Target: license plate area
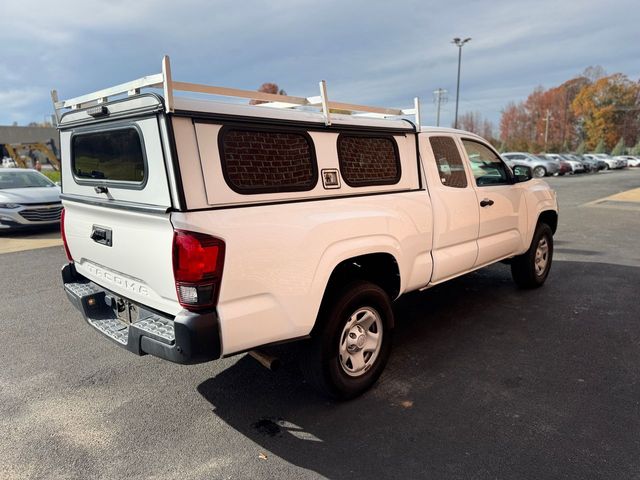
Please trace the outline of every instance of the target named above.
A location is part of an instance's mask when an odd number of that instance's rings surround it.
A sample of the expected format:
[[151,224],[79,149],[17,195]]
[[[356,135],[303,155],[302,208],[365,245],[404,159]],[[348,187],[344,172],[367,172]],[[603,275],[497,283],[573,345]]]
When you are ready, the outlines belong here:
[[135,323],[139,318],[139,307],[128,300],[123,298],[112,295],[105,299],[107,300],[119,320],[127,324]]

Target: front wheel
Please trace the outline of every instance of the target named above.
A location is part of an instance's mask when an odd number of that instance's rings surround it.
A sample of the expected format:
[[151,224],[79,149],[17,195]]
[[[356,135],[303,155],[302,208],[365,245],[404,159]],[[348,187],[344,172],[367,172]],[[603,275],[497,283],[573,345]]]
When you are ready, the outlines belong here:
[[534,234],[532,242],[528,251],[523,254],[516,257],[512,260],[511,266],[512,278],[518,287],[530,289],[539,287],[543,285],[550,271],[553,255],[553,234],[551,229],[546,223],[539,223]]
[[541,166],[538,166],[533,169],[533,176],[536,178],[541,178],[546,176],[546,172],[547,173],[545,168]]
[[376,285],[368,282],[359,281],[350,284],[327,300],[322,308],[310,340],[304,345],[301,361],[301,368],[307,379],[314,387],[332,397],[340,399],[350,399],[362,394],[374,384],[381,374],[390,355],[392,340],[393,314],[390,300],[386,292]]

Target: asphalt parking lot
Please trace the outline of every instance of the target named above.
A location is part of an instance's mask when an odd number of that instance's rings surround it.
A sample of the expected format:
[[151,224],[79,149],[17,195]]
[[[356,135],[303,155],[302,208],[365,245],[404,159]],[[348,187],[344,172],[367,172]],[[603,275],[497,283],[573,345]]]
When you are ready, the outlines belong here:
[[554,264],[546,286],[534,292],[515,289],[507,265],[493,266],[427,291],[406,296],[396,304],[396,342],[389,366],[374,389],[355,401],[337,404],[319,396],[304,383],[294,364],[286,364],[280,372],[270,373],[246,355],[197,366],[178,366],[150,357],[136,357],[111,343],[87,326],[63,295],[58,271],[65,259],[61,246],[0,253],[0,366],[0,478],[338,478],[640,478],[640,204],[633,195],[611,197],[640,187],[640,169],[626,171],[548,179],[558,191],[561,209]]

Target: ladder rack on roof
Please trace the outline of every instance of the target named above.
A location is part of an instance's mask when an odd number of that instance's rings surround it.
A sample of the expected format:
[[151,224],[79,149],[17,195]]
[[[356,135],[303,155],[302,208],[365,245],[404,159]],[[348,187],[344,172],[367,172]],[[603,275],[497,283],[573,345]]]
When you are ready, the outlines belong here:
[[164,55],[162,63],[162,73],[147,76],[88,94],[65,100],[60,101],[56,90],[50,91],[58,124],[65,109],[75,110],[108,102],[110,97],[125,95],[132,96],[140,93],[142,88],[152,88],[163,89],[164,95],[166,112],[170,113],[174,111],[174,99],[173,95],[175,91],[202,93],[207,94],[256,100],[267,102],[258,105],[267,107],[280,108],[293,108],[303,106],[320,108],[323,114],[326,125],[331,125],[331,116],[332,110],[338,110],[342,113],[364,117],[384,118],[408,115],[414,115],[416,129],[420,131],[420,105],[418,97],[414,98],[414,108],[404,109],[367,106],[333,101],[328,100],[326,83],[323,79],[319,84],[320,96],[300,97],[214,86],[185,82],[176,81],[172,79],[169,57]]

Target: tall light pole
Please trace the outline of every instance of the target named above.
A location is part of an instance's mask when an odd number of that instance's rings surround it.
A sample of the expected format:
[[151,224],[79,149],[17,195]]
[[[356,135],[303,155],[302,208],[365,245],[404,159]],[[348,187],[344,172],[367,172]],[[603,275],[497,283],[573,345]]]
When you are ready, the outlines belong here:
[[456,96],[455,119],[454,120],[454,128],[457,128],[458,124],[458,117],[459,95],[460,83],[461,61],[461,57],[462,47],[472,39],[469,37],[462,40],[456,36],[451,43],[455,44],[459,48],[458,63],[457,81]]

